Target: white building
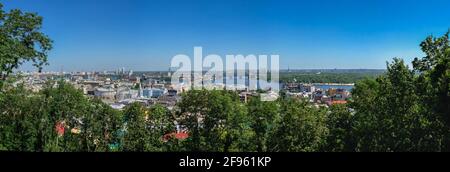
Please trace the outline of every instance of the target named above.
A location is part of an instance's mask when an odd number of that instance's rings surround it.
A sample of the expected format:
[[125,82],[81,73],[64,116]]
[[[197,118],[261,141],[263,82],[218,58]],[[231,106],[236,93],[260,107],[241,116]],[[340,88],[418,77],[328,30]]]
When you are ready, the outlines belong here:
[[97,88],[96,90],[95,88],[94,95],[96,97],[98,97],[102,99],[107,99],[111,100],[115,99],[116,91],[114,89],[110,88]]

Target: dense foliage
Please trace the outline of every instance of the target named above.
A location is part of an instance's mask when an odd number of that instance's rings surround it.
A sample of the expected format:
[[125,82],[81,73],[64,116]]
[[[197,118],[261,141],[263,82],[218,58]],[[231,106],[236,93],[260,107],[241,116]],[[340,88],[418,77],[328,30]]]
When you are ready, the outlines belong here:
[[3,11],[3,6],[0,2],[0,86],[5,79],[16,69],[25,62],[32,61],[34,66],[41,69],[43,65],[47,64],[47,55],[52,46],[52,41],[44,34],[40,30],[42,26],[42,17],[37,15],[36,13],[24,13],[20,10],[16,9],[9,12]]

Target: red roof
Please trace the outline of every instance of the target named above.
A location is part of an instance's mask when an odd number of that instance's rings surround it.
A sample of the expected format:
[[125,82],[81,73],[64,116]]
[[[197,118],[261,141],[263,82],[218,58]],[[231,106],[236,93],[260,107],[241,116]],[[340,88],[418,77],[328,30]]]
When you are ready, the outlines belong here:
[[163,141],[166,142],[170,139],[173,138],[175,138],[181,140],[187,139],[189,136],[190,135],[186,132],[173,132],[171,133],[165,134],[162,138]]
[[189,137],[188,133],[184,132],[179,132],[181,133],[176,133],[175,136],[175,138],[182,140],[187,139]]

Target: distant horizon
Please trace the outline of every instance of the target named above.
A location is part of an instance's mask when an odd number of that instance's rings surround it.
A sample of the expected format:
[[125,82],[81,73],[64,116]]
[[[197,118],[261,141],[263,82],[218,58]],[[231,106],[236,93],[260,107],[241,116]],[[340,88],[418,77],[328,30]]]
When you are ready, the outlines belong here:
[[[321,69],[292,69],[294,68],[289,69],[285,68],[287,69],[280,69],[280,72],[295,71],[331,71],[335,70],[339,71],[352,70],[356,71],[359,70],[367,70],[380,71],[384,71],[387,69],[379,69],[363,68],[359,68],[339,69],[340,68],[334,69],[329,68]],[[103,71],[110,72],[114,72],[118,70],[77,70],[75,71],[61,71],[64,72],[105,72]],[[169,70],[168,69],[164,70],[136,70],[130,69],[134,72],[132,73],[137,72],[139,73],[144,72],[169,72]],[[34,72],[39,71],[36,69],[32,69],[34,70],[16,70],[16,72]],[[45,70],[45,66],[42,72],[62,72],[59,70]],[[128,72],[131,70],[129,69],[124,68],[127,69],[124,71]],[[174,72],[173,69],[172,72]],[[208,70],[203,70],[206,71]]]

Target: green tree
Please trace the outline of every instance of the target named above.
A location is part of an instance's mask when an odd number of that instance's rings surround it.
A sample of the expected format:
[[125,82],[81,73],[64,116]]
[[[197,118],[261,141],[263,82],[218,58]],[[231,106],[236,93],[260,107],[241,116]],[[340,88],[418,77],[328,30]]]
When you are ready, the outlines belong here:
[[149,143],[153,149],[153,151],[172,151],[176,150],[175,145],[170,145],[174,143],[168,142],[164,143],[162,139],[163,135],[171,133],[176,132],[175,124],[174,123],[175,119],[174,118],[168,109],[161,105],[157,104],[151,108],[147,118],[147,123],[146,121],[147,128],[149,135]]
[[195,151],[201,151],[203,147],[202,138],[202,121],[205,117],[207,112],[206,111],[207,107],[206,106],[208,100],[207,91],[190,90],[182,95],[182,102],[177,103],[178,111],[176,116],[180,124],[183,128],[187,128],[189,131],[190,137],[186,146],[188,150]]
[[[3,6],[0,2],[0,99],[2,108],[0,110],[1,114],[0,117],[0,145],[1,149],[28,151],[40,151],[44,150],[50,137],[49,134],[52,129],[49,116],[46,111],[45,106],[40,95],[35,95],[21,86],[14,88],[10,77],[13,70],[18,68],[25,62],[32,61],[34,65],[40,70],[42,66],[47,63],[47,53],[52,47],[52,41],[44,34],[40,31],[42,27],[42,18],[34,13],[25,13],[17,9],[6,12],[3,10]],[[4,88],[5,85],[11,88]]]
[[450,107],[447,105],[450,104],[450,91],[449,87],[450,79],[450,43],[449,37],[450,31],[443,36],[439,38],[428,37],[425,41],[421,43],[422,51],[427,55],[421,59],[415,58],[413,62],[414,70],[419,73],[418,81],[420,82],[419,88],[421,91],[419,92],[422,97],[424,97],[424,103],[433,107],[429,107],[437,114],[441,115],[446,122],[450,125]]
[[125,125],[125,133],[122,144],[123,151],[142,152],[146,151],[151,149],[148,144],[148,133],[146,127],[146,123],[145,119],[147,110],[139,103],[135,102],[128,106],[124,111],[124,116],[126,124]]
[[450,31],[441,37],[435,38],[432,36],[427,37],[420,45],[422,50],[426,56],[421,58],[415,58],[413,62],[414,71],[419,74],[416,80],[416,91],[420,99],[421,106],[420,113],[426,114],[429,120],[433,123],[432,126],[435,126],[435,130],[439,130],[444,136],[443,150],[450,151],[450,72],[450,42],[449,37]]
[[326,138],[326,142],[321,150],[331,152],[350,152],[355,151],[356,145],[356,138],[354,135],[354,125],[355,120],[349,108],[345,105],[332,105],[326,119],[326,125],[329,130],[329,132]]
[[80,126],[81,132],[84,138],[84,143],[88,151],[97,151],[104,152],[111,151],[109,147],[111,143],[112,144],[118,144],[120,141],[120,139],[117,132],[123,127],[123,118],[120,112],[113,109],[108,105],[104,103],[97,99],[90,101],[90,105],[86,114],[83,119],[82,125]]
[[421,105],[419,102],[420,97],[417,96],[415,86],[415,79],[414,72],[408,69],[402,59],[394,58],[393,62],[388,65],[386,74],[377,78],[376,84],[370,81],[361,82],[361,84],[357,84],[353,94],[355,100],[352,105],[356,112],[355,117],[354,133],[358,138],[358,142],[357,151],[439,151],[442,135],[436,133],[433,124],[426,115],[420,112]]
[[281,119],[274,133],[271,134],[271,138],[268,144],[268,151],[295,152],[309,152],[318,151],[323,145],[328,132],[325,121],[325,111],[322,109],[309,106],[307,100],[287,99],[282,102],[281,111]]
[[25,13],[18,9],[15,9],[8,12],[3,11],[3,5],[0,3],[0,81],[0,87],[8,76],[23,63],[28,61],[32,61],[34,66],[41,70],[43,65],[47,64],[47,55],[52,46],[52,42],[45,34],[41,32],[43,18],[35,13]]
[[53,135],[55,140],[52,142],[61,147],[63,151],[73,152],[76,151],[83,151],[88,150],[87,145],[83,144],[86,138],[79,134],[71,134],[70,130],[75,127],[79,127],[85,118],[89,108],[90,104],[89,100],[85,97],[81,91],[73,87],[72,85],[61,80],[57,82],[49,81],[41,93],[44,97],[43,101],[44,101],[47,106],[47,110],[46,110],[49,115],[49,120],[53,128],[59,123],[64,123],[65,133],[61,136],[56,136],[56,132],[54,130]]
[[178,121],[189,130],[191,137],[188,141],[187,145],[189,150],[194,151],[221,151],[225,152],[232,151],[246,151],[251,144],[249,139],[254,135],[250,127],[251,123],[247,111],[246,106],[240,102],[239,98],[236,93],[222,90],[214,90],[210,91],[206,90],[192,90],[184,94],[181,101],[178,105],[180,110],[177,116],[180,120]]
[[[4,99],[0,99],[0,144],[5,149],[15,151],[45,151],[50,147],[50,143],[54,137],[54,132],[53,123],[48,112],[47,105],[45,101],[45,97],[39,94],[35,94],[25,88],[23,84],[20,84],[16,86],[12,86],[8,85],[2,95],[3,95]],[[58,150],[56,148],[52,150]]]
[[262,99],[258,96],[256,97],[252,97],[247,105],[248,107],[248,113],[251,118],[252,124],[252,129],[255,133],[255,137],[253,138],[253,142],[256,147],[257,152],[263,152],[267,151],[267,142],[269,138],[269,135],[276,127],[277,122],[280,120],[280,116],[279,112],[280,110],[280,106],[279,102],[275,101],[270,101],[266,102],[260,100]]
[[4,148],[8,150],[25,151],[34,151],[37,146],[36,136],[38,132],[34,126],[35,124],[35,119],[33,119],[35,112],[33,113],[34,109],[32,109],[34,101],[34,99],[26,96],[30,93],[21,85],[10,89],[4,94],[4,98],[0,105],[1,112],[0,121],[0,143]]

